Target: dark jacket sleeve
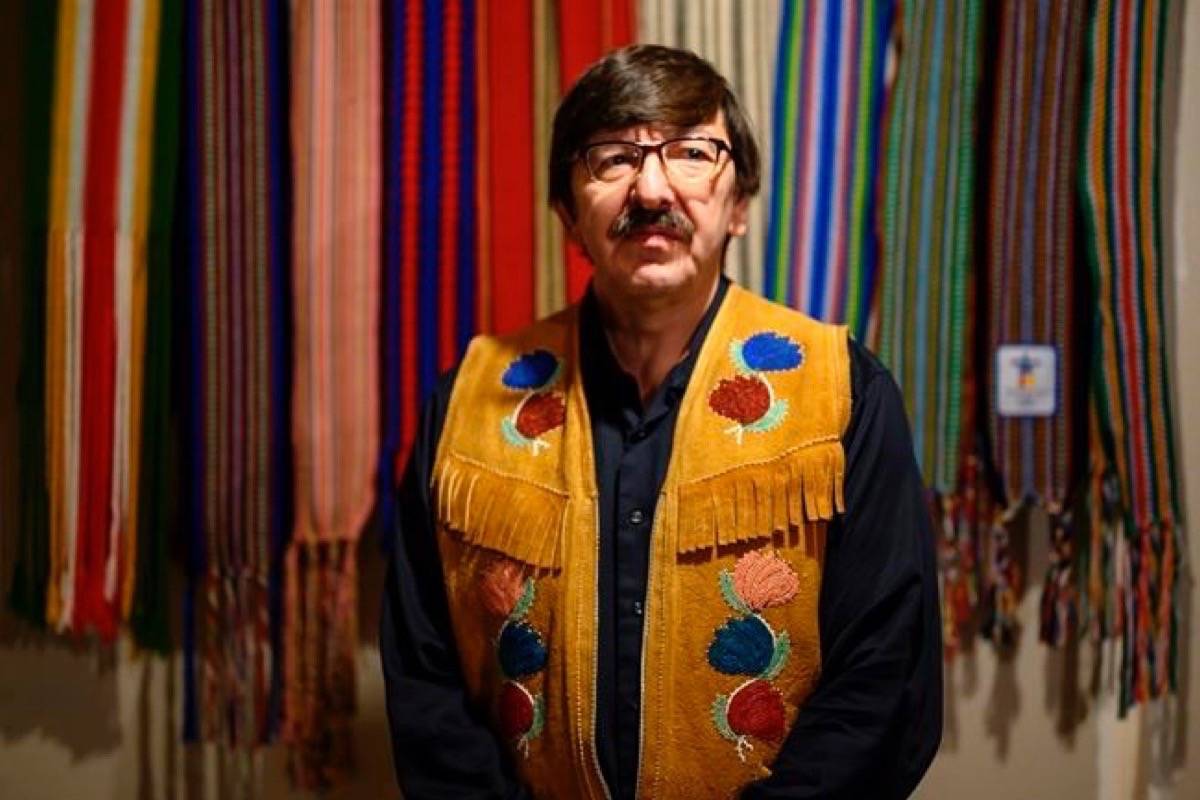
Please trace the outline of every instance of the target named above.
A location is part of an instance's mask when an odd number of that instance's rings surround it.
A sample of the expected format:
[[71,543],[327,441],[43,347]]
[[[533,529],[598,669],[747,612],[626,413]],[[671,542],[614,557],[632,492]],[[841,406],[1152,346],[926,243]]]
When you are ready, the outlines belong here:
[[487,725],[483,710],[473,706],[466,693],[450,623],[429,493],[429,480],[454,378],[453,372],[444,378],[423,411],[421,426],[400,487],[381,617],[380,645],[394,762],[400,787],[406,800],[433,798],[526,798],[498,741]]
[[885,369],[861,347],[852,343],[853,404],[851,422],[844,439],[847,457],[845,492],[846,512],[829,526],[819,610],[822,656],[821,678],[799,713],[772,767],[772,775],[746,788],[743,798],[906,798],[913,792],[939,747],[942,728],[942,690],[941,630],[934,546],[929,515],[899,389]]

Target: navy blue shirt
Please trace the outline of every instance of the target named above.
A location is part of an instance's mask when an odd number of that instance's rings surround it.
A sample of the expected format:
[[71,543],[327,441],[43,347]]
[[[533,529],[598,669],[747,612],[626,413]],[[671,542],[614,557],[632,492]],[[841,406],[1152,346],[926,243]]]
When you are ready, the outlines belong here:
[[[772,775],[747,787],[744,798],[907,797],[916,786],[938,748],[943,720],[940,623],[932,532],[899,391],[885,369],[860,345],[850,342],[852,415],[843,443],[847,452],[846,512],[830,522],[819,606],[822,672],[772,765]],[[684,355],[643,407],[635,381],[619,367],[607,343],[594,298],[589,294],[581,304],[581,370],[591,418],[600,509],[599,649],[596,736],[601,773],[615,798],[634,798],[639,753],[643,608],[655,503],[669,462],[678,409],[702,344],[730,284],[724,278]],[[445,376],[428,404],[400,492],[396,537],[391,550],[380,637],[394,755],[399,781],[407,798],[525,797],[503,746],[487,726],[487,710],[473,706],[465,694],[449,621],[428,491],[429,478],[455,375]]]
[[594,294],[588,293],[581,304],[581,369],[591,422],[599,503],[600,547],[598,604],[608,612],[600,614],[598,635],[601,665],[597,677],[597,706],[596,741],[601,770],[616,798],[634,798],[639,752],[641,664],[643,609],[649,568],[650,536],[657,499],[669,463],[679,407],[702,344],[730,284],[723,277],[711,304],[692,335],[683,359],[670,371],[644,407],[636,381],[619,366],[607,342]]

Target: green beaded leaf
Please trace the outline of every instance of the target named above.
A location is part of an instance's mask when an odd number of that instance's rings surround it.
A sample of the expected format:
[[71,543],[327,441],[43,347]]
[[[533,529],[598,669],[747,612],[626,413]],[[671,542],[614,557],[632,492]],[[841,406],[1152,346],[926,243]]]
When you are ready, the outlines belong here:
[[727,570],[722,570],[719,574],[719,580],[720,590],[725,601],[732,609],[736,613],[746,615],[753,613],[752,609],[744,603],[738,595],[734,586],[732,573]]
[[522,593],[509,617],[510,620],[517,621],[522,619],[527,615],[531,608],[535,599],[536,593],[536,588],[534,578],[527,578],[524,585]]
[[761,433],[769,431],[777,427],[787,415],[789,405],[787,399],[777,399],[769,408],[765,415],[757,420],[744,426],[744,430]]
[[527,740],[531,740],[539,736],[543,729],[545,720],[545,707],[543,694],[539,693],[534,697],[534,711],[531,726],[524,738]]
[[502,432],[507,442],[512,445],[518,447],[530,447],[530,440],[520,434],[511,418],[505,417],[501,424]]
[[771,659],[766,668],[760,677],[764,680],[774,680],[782,670],[786,663],[790,653],[790,635],[785,631],[777,636],[775,643],[775,648]]
[[711,709],[711,713],[714,724],[719,734],[724,738],[732,742],[737,742],[739,737],[730,727],[727,716],[727,707],[728,699],[726,695],[718,694],[713,703]]
[[750,374],[755,372],[746,362],[743,355],[743,341],[735,339],[730,342],[730,357],[737,371],[742,374]]

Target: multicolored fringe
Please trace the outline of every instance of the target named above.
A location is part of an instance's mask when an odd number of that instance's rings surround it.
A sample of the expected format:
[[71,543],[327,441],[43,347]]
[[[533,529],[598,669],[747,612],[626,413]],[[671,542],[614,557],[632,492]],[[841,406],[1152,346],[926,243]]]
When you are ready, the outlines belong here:
[[[486,136],[486,109],[480,108],[480,80],[486,77],[486,62],[475,58],[486,33],[480,13],[486,11],[485,0],[454,0],[448,3],[392,2],[384,6],[384,39],[392,44],[383,53],[384,108],[383,135],[386,157],[381,169],[384,177],[381,336],[381,434],[378,473],[379,520],[386,547],[395,510],[393,493],[410,446],[417,433],[420,403],[432,390],[438,376],[456,361],[479,328],[482,307],[490,308],[489,274],[482,269],[487,262],[486,201],[480,194],[480,182],[487,178],[485,152],[492,144]],[[439,71],[425,65],[443,63]]]
[[797,3],[790,0],[784,4],[775,81],[773,140],[778,152],[771,174],[771,204],[765,263],[765,294],[822,320],[847,323],[856,339],[866,340],[873,309],[878,253],[873,185],[877,169],[885,94],[885,56],[896,6],[894,0],[864,0]]
[[[310,789],[337,784],[352,763],[351,722],[354,709],[357,635],[357,542],[374,504],[379,427],[378,362],[363,355],[378,352],[380,214],[382,26],[379,6],[368,3],[331,4],[320,0],[305,0],[291,4],[292,114],[294,216],[292,253],[294,364],[292,441],[295,455],[295,525],[286,560],[284,740],[291,746],[290,768],[294,785]],[[439,126],[422,141],[456,152],[455,130],[443,126],[443,118],[459,118],[453,102],[427,111],[424,121]],[[438,240],[453,273],[457,228],[451,221],[421,229],[423,255],[434,250],[431,240]],[[434,156],[429,163],[442,165],[443,179],[456,186],[457,161]],[[437,332],[443,345],[456,343],[453,318]],[[440,184],[423,186],[423,202],[436,203]],[[437,20],[453,33],[458,19],[448,13]],[[453,84],[458,69],[443,58],[433,62],[452,65],[446,70]],[[440,264],[422,259],[422,267],[437,270]],[[442,285],[453,301],[453,285]]]
[[[738,4],[720,0],[641,0],[638,4],[638,41],[690,49],[707,59],[728,79],[750,120],[758,140],[765,195],[767,179],[772,173],[771,84],[776,71],[777,40],[782,0],[763,0],[759,2]],[[748,235],[732,241],[726,255],[725,270],[735,281],[757,293],[764,293],[764,257],[767,221],[763,199],[756,198],[750,203]]]
[[[987,273],[989,389],[986,395],[992,464],[1004,495],[998,499],[1001,513],[1009,517],[1027,500],[1050,511],[1051,555],[1043,589],[1040,639],[1056,646],[1064,644],[1074,631],[1077,611],[1069,504],[1079,478],[1081,437],[1077,429],[1079,392],[1076,370],[1078,333],[1073,313],[1076,285],[1074,209],[1078,111],[1083,27],[1083,5],[1011,2],[998,9],[989,163],[988,202],[984,255]],[[1020,386],[1004,386],[999,358],[1015,357],[1016,350],[1001,350],[1006,345],[1034,345],[1054,348],[1054,410],[1037,416],[1017,415],[1001,407],[1000,393],[1032,396],[1039,388],[1030,351],[1021,351]],[[995,617],[1003,623],[1005,615],[998,609]]]
[[186,462],[193,471],[185,476],[189,522],[188,585],[184,611],[185,736],[248,749],[273,738],[278,719],[279,643],[279,572],[288,516],[288,429],[287,294],[288,282],[286,198],[287,120],[283,109],[286,21],[282,0],[231,7],[216,0],[196,0],[186,5],[184,21],[184,222],[187,247],[184,297],[188,301]]
[[[938,535],[938,558],[942,589],[943,648],[947,659],[951,659],[964,648],[971,634],[971,624],[980,605],[981,593],[979,582],[981,533],[991,516],[986,504],[990,496],[978,455],[970,454],[963,458],[961,488],[957,494],[933,495],[930,500],[935,531]],[[997,587],[994,581],[988,584],[989,589]]]
[[1091,516],[1103,533],[1093,531],[1090,569],[1103,565],[1109,570],[1108,582],[1117,585],[1113,609],[1091,584],[1088,611],[1093,619],[1114,620],[1103,632],[1124,639],[1121,708],[1156,697],[1174,688],[1177,651],[1176,571],[1180,560],[1180,520],[1164,321],[1162,232],[1159,199],[1163,51],[1168,2],[1164,0],[1100,0],[1090,6],[1085,74],[1081,192],[1087,235],[1087,256],[1096,293],[1094,325],[1096,344],[1093,377],[1093,432],[1104,461],[1093,465]]
[[159,37],[158,0],[129,0],[99,5],[66,3],[58,14],[51,153],[45,276],[45,437],[50,543],[45,615],[52,628],[81,634],[93,630],[107,643],[115,638],[120,621],[128,616],[136,570],[136,492],[140,430],[141,365],[145,311],[145,269],[153,108]]
[[45,418],[46,255],[48,242],[50,141],[54,72],[56,60],[56,3],[38,3],[21,6],[25,16],[20,34],[24,44],[22,102],[16,113],[22,120],[24,137],[21,160],[24,171],[22,191],[22,214],[25,224],[20,245],[22,249],[20,361],[17,391],[19,511],[18,541],[9,600],[11,608],[25,621],[40,628],[47,625],[47,595],[50,566],[46,457],[45,450],[47,428]]

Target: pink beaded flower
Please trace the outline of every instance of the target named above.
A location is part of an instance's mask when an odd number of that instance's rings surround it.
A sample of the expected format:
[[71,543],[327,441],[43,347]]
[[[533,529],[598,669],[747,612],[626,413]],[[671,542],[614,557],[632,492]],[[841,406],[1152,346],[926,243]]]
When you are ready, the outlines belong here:
[[736,563],[733,573],[733,584],[737,594],[745,604],[755,611],[760,612],[767,608],[781,606],[794,598],[799,588],[799,577],[789,564],[776,554],[756,550],[745,554]]
[[479,590],[484,607],[497,618],[506,618],[513,612],[525,589],[525,583],[522,567],[517,563],[508,559],[498,559],[482,571],[479,580]]

